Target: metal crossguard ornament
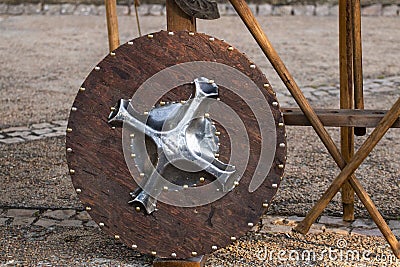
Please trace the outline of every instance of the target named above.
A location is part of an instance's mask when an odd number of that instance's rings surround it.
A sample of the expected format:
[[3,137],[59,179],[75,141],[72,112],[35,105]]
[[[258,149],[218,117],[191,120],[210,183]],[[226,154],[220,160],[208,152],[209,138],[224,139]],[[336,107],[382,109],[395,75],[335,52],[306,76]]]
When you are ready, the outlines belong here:
[[[179,162],[179,166],[185,170],[193,168],[193,164],[199,168],[192,171],[203,170],[214,176],[220,182],[222,192],[230,191],[235,187],[234,183],[228,184],[228,179],[235,171],[235,167],[231,165],[221,162],[217,157],[219,150],[219,138],[215,135],[216,129],[207,113],[199,117],[196,114],[202,105],[207,105],[207,98],[218,98],[218,87],[213,81],[203,77],[194,79],[195,93],[194,98],[187,101],[183,101],[178,103],[169,103],[152,109],[148,115],[147,122],[143,122],[128,111],[134,108],[129,108],[130,102],[121,98],[109,116],[108,121],[113,126],[120,125],[124,123],[151,138],[157,147],[158,160],[155,168],[148,174],[143,163],[139,158],[135,156],[135,161],[140,173],[148,176],[143,186],[130,194],[134,199],[129,202],[139,207],[143,206],[149,215],[156,209],[156,202],[163,189],[168,187],[162,175],[167,165]],[[138,148],[133,145],[131,153],[136,155]],[[179,186],[179,190],[184,190],[186,186]],[[147,151],[139,151],[144,154]]]
[[244,54],[222,40],[204,34],[188,32],[169,32],[161,31],[129,41],[116,49],[95,66],[78,91],[68,122],[66,140],[66,152],[68,165],[73,184],[84,207],[103,232],[120,242],[142,253],[163,258],[187,258],[210,253],[237,240],[255,226],[266,211],[277,191],[282,178],[286,162],[286,143],[284,122],[275,94],[265,76]]

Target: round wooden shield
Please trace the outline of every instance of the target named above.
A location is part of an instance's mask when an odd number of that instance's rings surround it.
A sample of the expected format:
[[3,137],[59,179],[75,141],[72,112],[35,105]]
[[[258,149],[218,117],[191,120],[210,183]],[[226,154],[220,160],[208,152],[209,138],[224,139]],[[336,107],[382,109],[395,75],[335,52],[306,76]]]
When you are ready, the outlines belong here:
[[[206,254],[234,242],[257,224],[276,193],[283,175],[286,155],[286,143],[283,119],[275,94],[265,76],[246,56],[222,40],[200,33],[162,31],[135,39],[121,46],[103,59],[91,72],[80,88],[71,111],[67,129],[67,159],[73,184],[80,199],[91,216],[105,233],[142,253],[163,257],[185,258]],[[231,159],[244,160],[245,164],[237,170],[235,187],[221,197],[197,206],[174,205],[167,201],[158,201],[156,210],[149,214],[129,203],[132,199],[131,193],[138,189],[137,176],[141,175],[139,170],[128,168],[129,162],[124,155],[123,129],[113,127],[108,120],[111,108],[122,99],[131,99],[142,113],[141,107],[151,109],[165,102],[183,102],[194,96],[193,81],[197,77],[207,77],[218,86],[218,101],[229,108],[230,112],[213,112],[212,108],[206,117],[217,118],[214,123],[219,137],[219,160],[226,163]],[[201,190],[213,177],[205,172],[189,173],[171,168],[168,172],[177,184],[191,176],[201,177],[203,183],[191,185]],[[235,141],[229,132],[235,132],[247,137],[248,145]],[[169,89],[161,93],[150,85],[144,89],[144,83]],[[240,132],[233,126],[236,120],[240,120],[244,130]],[[157,152],[149,141],[149,152],[157,159]],[[156,79],[166,70],[173,70],[165,75],[162,81]]]

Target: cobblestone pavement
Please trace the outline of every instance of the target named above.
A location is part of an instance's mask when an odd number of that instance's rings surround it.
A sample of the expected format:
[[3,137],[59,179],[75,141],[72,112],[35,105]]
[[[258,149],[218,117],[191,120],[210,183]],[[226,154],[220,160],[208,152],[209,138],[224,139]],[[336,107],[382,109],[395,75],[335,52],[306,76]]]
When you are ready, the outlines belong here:
[[[56,210],[44,209],[3,208],[0,212],[0,226],[36,226],[45,228],[58,227],[75,227],[80,228],[84,227],[95,228],[100,228],[91,218],[87,212],[83,210],[67,209],[60,209]],[[315,224],[311,227],[310,232],[312,234],[328,232],[336,233],[346,235],[353,234],[357,234],[369,236],[383,236],[372,220],[368,219],[357,219],[352,222],[344,222],[341,217],[327,216],[321,216]],[[256,226],[251,230],[262,233],[290,233],[293,227],[305,217],[291,216],[265,215],[260,222],[260,224]],[[400,220],[388,220],[387,222],[396,236],[400,237]]]
[[[38,123],[27,126],[18,126],[7,128],[0,130],[0,143],[10,144],[41,139],[45,138],[65,135],[67,121],[61,120],[39,123]],[[373,95],[378,98],[376,89],[379,88],[379,94],[389,95],[393,94],[397,94],[400,86],[400,76],[395,76],[378,79],[364,80],[364,93],[366,97]],[[327,102],[331,102],[331,97],[338,98],[339,96],[339,85],[334,86],[325,86],[316,88],[312,87],[306,87],[302,88],[303,93],[310,102],[311,103],[326,104]],[[282,107],[294,107],[296,104],[288,91],[283,92],[278,92],[277,97]]]

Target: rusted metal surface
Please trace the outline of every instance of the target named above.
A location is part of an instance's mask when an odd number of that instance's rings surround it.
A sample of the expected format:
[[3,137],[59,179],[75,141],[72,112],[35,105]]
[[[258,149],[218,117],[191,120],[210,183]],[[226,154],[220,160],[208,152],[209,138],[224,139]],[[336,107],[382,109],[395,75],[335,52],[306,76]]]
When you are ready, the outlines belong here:
[[[94,220],[98,223],[104,232],[143,253],[164,257],[188,258],[194,255],[202,255],[229,244],[247,232],[252,226],[256,224],[275,194],[282,178],[286,152],[286,143],[282,116],[275,96],[265,76],[244,55],[221,40],[202,34],[190,34],[186,32],[162,32],[142,37],[121,46],[97,65],[84,82],[73,104],[77,111],[70,114],[67,133],[67,159],[73,183],[81,200]],[[161,203],[157,204],[158,211],[150,215],[143,212],[136,212],[134,207],[127,203],[131,200],[130,193],[138,188],[128,169],[123,153],[121,128],[112,129],[107,121],[110,109],[120,98],[129,99],[145,81],[160,71],[170,66],[193,61],[217,62],[234,68],[247,76],[255,83],[266,100],[265,105],[255,107],[260,111],[270,108],[276,127],[276,151],[271,169],[262,185],[251,194],[248,189],[252,175],[255,171],[260,157],[260,132],[258,123],[252,110],[236,95],[220,85],[219,92],[221,101],[230,106],[239,116],[244,123],[250,142],[250,156],[247,166],[238,186],[231,192],[213,203],[193,208],[178,207]],[[165,101],[177,101],[187,99],[191,93],[191,84],[176,87],[161,98]],[[229,161],[230,149],[230,140],[225,129],[216,124],[220,132],[220,161]],[[240,80],[231,81],[246,90],[246,86],[241,84]],[[218,83],[218,77],[213,79]]]

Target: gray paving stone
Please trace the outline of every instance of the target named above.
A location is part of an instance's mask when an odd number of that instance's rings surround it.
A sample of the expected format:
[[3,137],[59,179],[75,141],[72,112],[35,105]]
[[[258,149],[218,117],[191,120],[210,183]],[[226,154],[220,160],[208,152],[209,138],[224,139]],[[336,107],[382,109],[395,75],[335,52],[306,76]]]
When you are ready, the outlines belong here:
[[36,218],[34,217],[15,217],[11,223],[12,226],[21,226],[30,225],[34,222]]
[[65,220],[70,218],[76,214],[76,211],[74,210],[49,210],[42,214],[42,217],[46,217],[52,219],[61,220]]
[[64,120],[58,120],[50,122],[55,125],[66,127],[68,123],[68,121]]
[[393,5],[384,6],[382,10],[382,15],[385,16],[398,16],[399,8],[397,5],[393,4]]
[[0,134],[0,139],[6,138],[5,137],[5,135]]
[[12,144],[19,143],[24,141],[24,139],[18,137],[14,137],[12,138],[0,139],[0,143],[7,144]]
[[92,219],[91,218],[89,214],[85,211],[81,211],[83,212],[78,212],[75,217],[78,220],[84,221],[88,221]]
[[18,126],[16,127],[12,127],[1,130],[0,132],[6,133],[13,132],[25,131],[29,131],[31,129],[25,126]]
[[369,229],[361,228],[356,228],[351,231],[351,234],[355,234],[369,236],[375,236],[384,237],[378,228]]
[[60,14],[63,15],[72,15],[76,9],[76,5],[72,4],[62,4],[60,8]]
[[357,219],[350,225],[354,228],[358,228],[371,229],[376,228],[376,226],[372,220],[364,219]]
[[337,5],[335,5],[331,7],[330,10],[330,14],[331,16],[335,16],[338,17],[339,13],[339,6]]
[[280,6],[275,6],[272,13],[275,16],[287,16],[292,15],[293,7],[290,5],[284,5]]
[[331,226],[350,226],[351,224],[351,222],[342,221],[344,220],[340,217],[326,216],[321,216],[320,220],[318,222],[321,224],[327,225],[328,227]]
[[50,133],[44,134],[43,137],[56,137],[65,135],[65,133],[63,132],[52,132]]
[[[101,5],[96,7],[97,11],[97,14],[101,16],[104,16],[106,14],[106,10],[104,5]],[[133,6],[132,9],[133,11]]]
[[254,15],[257,15],[257,5],[252,3],[249,3],[248,5],[250,9]]
[[326,230],[326,232],[334,233],[339,234],[346,235],[350,234],[351,230],[350,228],[344,227],[337,227],[331,228],[327,227]]
[[78,220],[64,220],[59,223],[60,226],[69,227],[83,227],[82,221]]
[[[92,10],[93,7],[90,5],[82,4],[80,4],[76,6],[76,8],[73,13],[75,15],[85,15],[83,16],[91,15],[93,11]],[[61,13],[61,10],[60,11]]]
[[158,16],[162,15],[163,5],[160,5],[156,4],[158,5],[154,4],[156,5],[151,5],[149,9],[149,15],[154,16]]
[[[149,13],[150,5],[148,4],[142,4],[137,8],[138,10],[138,14],[142,16],[148,15]],[[134,5],[131,6],[132,14],[134,13]]]
[[222,3],[218,3],[218,9],[219,13],[221,16],[225,16],[226,14],[227,4]]
[[289,226],[279,225],[265,225],[260,229],[260,233],[290,233],[292,229],[293,228]]
[[34,223],[35,226],[40,226],[45,228],[49,228],[49,227],[57,225],[59,222],[56,220],[48,219],[44,218],[40,218],[37,222]]
[[0,3],[0,15],[6,14],[8,9],[8,5],[4,3]]
[[66,127],[64,126],[60,126],[59,127],[55,127],[51,128],[55,131],[60,132],[65,132],[66,131]]
[[[117,5],[117,15],[120,16],[124,15],[128,15],[129,9],[128,11],[128,6],[122,5]],[[162,13],[161,14],[162,16]]]
[[262,4],[258,6],[258,15],[261,16],[269,16],[271,15],[273,10],[273,6],[269,4]]
[[24,131],[22,132],[13,132],[7,133],[8,136],[15,137],[23,137],[31,134],[31,132],[29,131]]
[[1,217],[0,220],[0,226],[4,226],[8,224],[11,220],[11,218],[5,218]]
[[33,4],[29,3],[24,5],[24,13],[28,15],[34,15],[41,14],[42,12],[41,8],[41,4],[40,3],[36,4]]
[[27,141],[32,141],[44,138],[42,136],[32,135],[26,135],[28,136],[23,136],[23,138]]
[[43,8],[43,12],[47,15],[56,15],[60,14],[60,5],[51,5],[45,4]]
[[33,133],[37,135],[42,135],[53,132],[53,129],[49,128],[41,128],[43,129],[38,129],[32,130],[32,134]]
[[311,16],[315,15],[315,6],[313,5],[297,5],[293,6],[293,14],[297,16]]
[[330,5],[326,4],[322,4],[322,5],[317,4],[316,9],[315,7],[315,12],[316,16],[329,16],[330,14]]
[[97,223],[92,220],[89,221],[84,223],[85,228],[86,227],[94,228],[98,228],[100,227],[96,224]]
[[36,123],[38,124],[34,124],[30,127],[32,127],[32,129],[37,129],[50,128],[54,126],[50,123]]
[[32,217],[36,216],[39,212],[39,210],[27,209],[9,209],[5,212],[5,216],[10,217]]
[[225,15],[228,16],[236,16],[237,14],[236,10],[234,9],[232,5],[228,4],[226,7],[226,10]]
[[21,5],[9,5],[8,7],[7,14],[12,15],[22,15],[24,12],[24,8],[23,4],[19,4]]
[[392,229],[400,229],[400,220],[390,220],[388,226]]
[[365,16],[380,16],[382,13],[382,4],[378,3],[379,4],[375,4],[362,8],[362,15]]

